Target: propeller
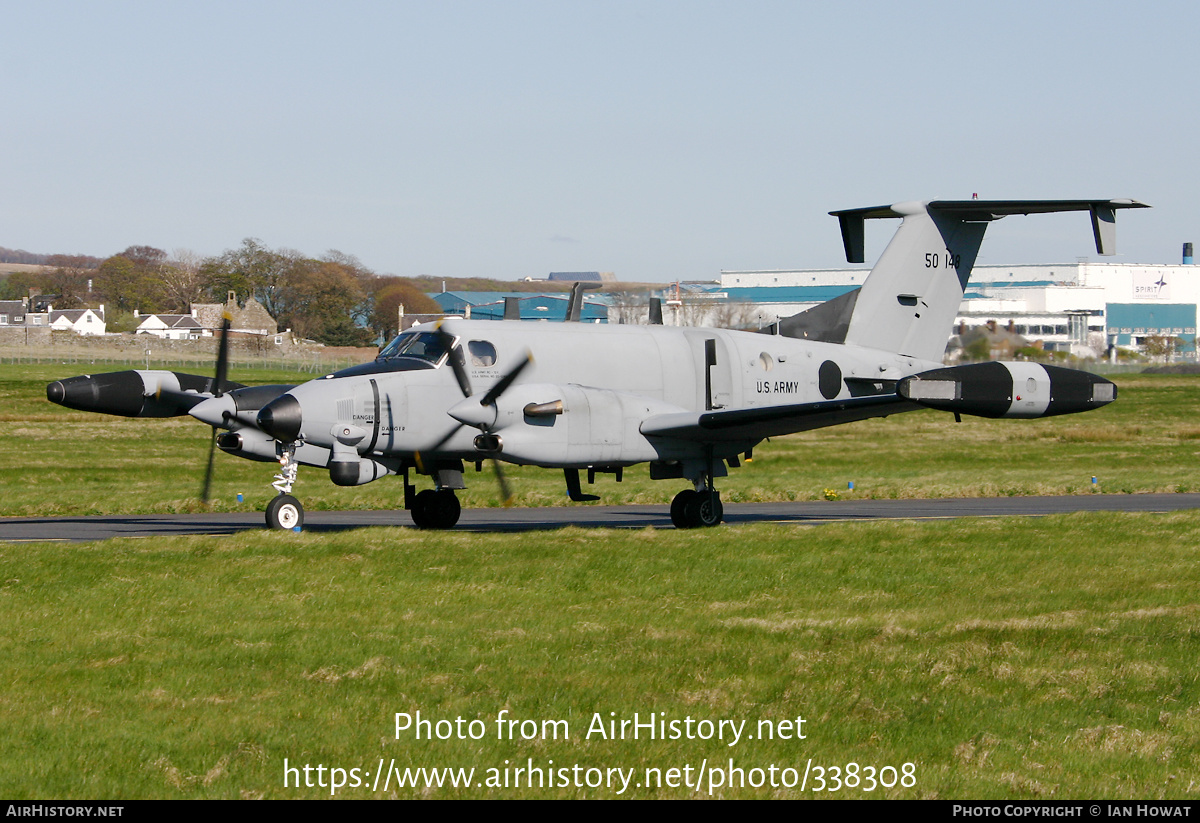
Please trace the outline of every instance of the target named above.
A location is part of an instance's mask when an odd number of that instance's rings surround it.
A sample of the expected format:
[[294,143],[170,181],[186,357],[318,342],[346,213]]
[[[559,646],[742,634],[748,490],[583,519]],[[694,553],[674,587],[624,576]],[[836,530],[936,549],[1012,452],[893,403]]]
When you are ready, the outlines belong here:
[[[224,312],[223,317],[213,384],[213,397],[220,397],[224,392],[224,388],[227,381],[228,363],[228,338],[232,319],[230,313]],[[207,506],[209,502],[211,485],[214,468],[214,460],[219,427],[213,425],[204,480],[200,496],[201,502]]]
[[[458,423],[433,445],[423,450],[426,454],[438,452],[464,425],[470,425],[480,429],[485,434],[490,434],[496,418],[495,403],[532,361],[532,356],[529,352],[475,403],[465,402],[474,396],[465,364],[463,349],[455,344],[455,338],[439,323],[435,330],[441,344],[448,354],[447,359],[465,400],[451,408],[448,412]],[[492,456],[490,460],[501,494],[502,505],[508,506],[512,505],[513,495],[499,460]],[[421,450],[414,455],[419,470],[425,472]]]

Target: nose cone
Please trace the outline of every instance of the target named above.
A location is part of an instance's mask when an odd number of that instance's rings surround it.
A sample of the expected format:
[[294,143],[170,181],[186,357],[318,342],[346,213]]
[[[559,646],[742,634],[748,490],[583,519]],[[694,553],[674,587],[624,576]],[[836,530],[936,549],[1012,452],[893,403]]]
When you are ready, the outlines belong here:
[[261,409],[257,416],[258,427],[263,431],[275,439],[285,443],[295,441],[300,434],[302,422],[301,404],[291,394],[284,394]]
[[212,426],[227,427],[229,417],[236,411],[234,401],[230,395],[226,394],[219,397],[215,397],[204,400],[190,409],[188,413],[193,417]]

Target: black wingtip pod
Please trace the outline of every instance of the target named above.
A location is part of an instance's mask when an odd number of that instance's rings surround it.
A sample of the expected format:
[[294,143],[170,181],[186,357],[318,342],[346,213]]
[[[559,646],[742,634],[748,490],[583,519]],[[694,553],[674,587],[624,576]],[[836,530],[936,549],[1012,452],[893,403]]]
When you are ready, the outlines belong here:
[[130,370],[98,375],[82,375],[53,382],[47,385],[47,399],[51,402],[75,410],[110,414],[129,417],[142,417],[145,401],[143,380],[136,371]]
[[1117,386],[1105,378],[1085,371],[1028,362],[1004,362],[998,361],[937,369],[904,378],[897,385],[897,391],[902,397],[927,407],[951,412],[993,418],[1040,418],[1093,410],[1113,402],[1117,394]]

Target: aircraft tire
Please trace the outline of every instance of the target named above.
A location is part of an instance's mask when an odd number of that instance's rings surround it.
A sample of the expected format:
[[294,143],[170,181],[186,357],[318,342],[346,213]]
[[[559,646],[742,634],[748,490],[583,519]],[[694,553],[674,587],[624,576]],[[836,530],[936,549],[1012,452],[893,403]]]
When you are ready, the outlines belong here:
[[266,524],[269,529],[276,530],[292,530],[303,525],[303,508],[297,499],[291,495],[281,494],[272,499],[267,506],[265,514]]
[[723,521],[723,506],[717,491],[708,491],[706,492],[694,492],[686,507],[685,515],[694,527],[714,527]]
[[676,528],[681,529],[694,528],[697,524],[690,519],[688,512],[689,504],[699,493],[691,489],[685,489],[677,494],[672,500],[671,509],[671,519]]
[[437,492],[438,497],[437,516],[434,528],[443,529],[451,529],[456,525],[461,514],[461,505],[452,489],[442,489]]
[[415,496],[410,514],[414,523],[419,529],[449,529],[455,526],[461,514],[461,506],[453,490],[447,489],[438,490],[426,489]]

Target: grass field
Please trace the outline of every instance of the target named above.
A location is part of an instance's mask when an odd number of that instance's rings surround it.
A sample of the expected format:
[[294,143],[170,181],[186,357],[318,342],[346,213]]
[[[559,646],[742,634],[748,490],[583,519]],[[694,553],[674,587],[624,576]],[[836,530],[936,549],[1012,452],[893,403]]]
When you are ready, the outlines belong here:
[[[695,788],[638,786],[649,769],[720,767],[798,769],[821,765],[832,790],[832,767],[891,768],[892,786],[819,792],[810,773],[806,796],[984,798],[1190,798],[1200,789],[1199,594],[1195,570],[1200,514],[840,525],[810,528],[751,526],[703,532],[562,530],[539,539],[382,529],[335,535],[248,534],[237,537],[3,547],[2,717],[0,795],[10,797],[321,797],[331,789],[284,787],[284,762],[375,772],[381,757],[398,768],[473,768],[484,783],[487,768],[632,768],[636,777],[623,796],[691,797]],[[805,740],[609,740],[587,735],[593,716],[631,720],[635,712],[671,720],[745,721],[747,732],[803,717]],[[616,787],[489,788],[346,789],[337,796],[618,796]],[[410,730],[396,738],[395,712],[435,720],[480,720],[484,739],[417,740]],[[532,739],[497,740],[500,711],[538,724]],[[725,797],[793,797],[800,788],[723,786],[713,792]],[[541,722],[566,720],[568,739],[544,739]],[[896,784],[911,763],[912,786]]]
[[[1200,513],[785,526],[763,524],[690,532],[569,529],[522,535],[437,534],[399,528],[320,534],[245,533],[231,537],[0,545],[0,796],[16,798],[327,798],[335,775],[347,783],[336,797],[730,797],[1195,798],[1200,791],[1200,582],[1196,568]],[[727,499],[812,499],[855,479],[855,494],[885,497],[1069,492],[1129,492],[1195,489],[1195,378],[1127,377],[1117,403],[1097,413],[1049,421],[963,421],[921,413],[776,440],[722,484]],[[202,425],[83,416],[45,403],[44,383],[63,374],[15,368],[0,384],[0,413],[11,430],[0,458],[3,506],[11,514],[192,509],[207,444]],[[400,485],[386,481],[343,491],[312,470],[301,474],[300,496],[308,506],[394,506]],[[602,739],[592,723],[633,719],[635,713],[694,731],[691,739]],[[225,458],[219,495],[225,508],[236,491],[267,493],[270,467]],[[396,787],[393,769],[475,768],[469,787]],[[666,502],[677,487],[633,477],[599,486],[607,501]],[[561,478],[549,472],[514,471],[514,484],[526,504],[559,499]],[[434,721],[432,741],[396,729],[396,714]],[[528,723],[499,740],[499,716]],[[488,505],[492,490],[482,483],[467,505]],[[382,762],[391,785],[371,790]]]

